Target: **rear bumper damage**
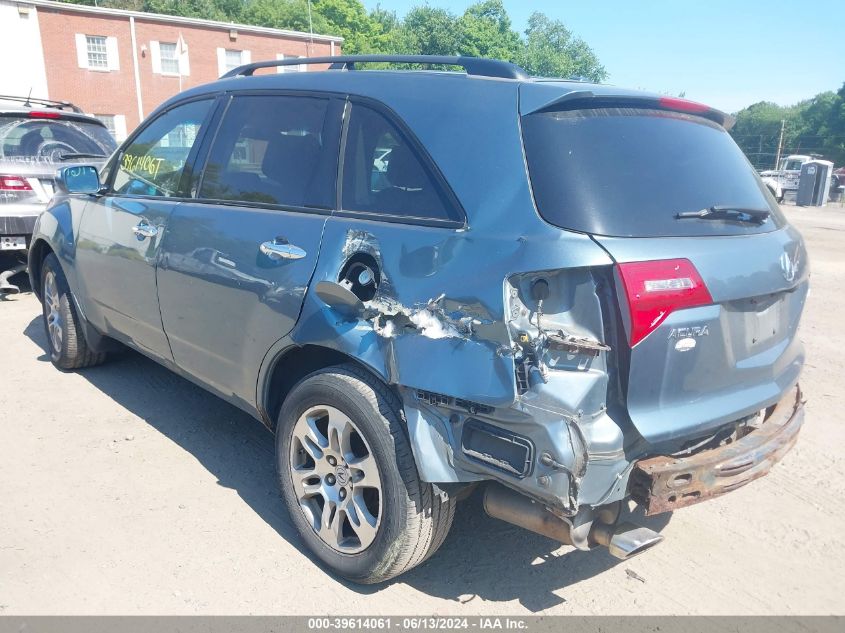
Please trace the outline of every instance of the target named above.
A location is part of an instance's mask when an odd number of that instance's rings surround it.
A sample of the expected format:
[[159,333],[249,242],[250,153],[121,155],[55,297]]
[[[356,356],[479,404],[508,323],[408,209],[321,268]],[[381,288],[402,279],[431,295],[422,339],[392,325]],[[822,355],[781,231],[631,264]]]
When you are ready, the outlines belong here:
[[804,403],[800,387],[796,386],[783,397],[772,410],[768,410],[763,422],[749,433],[732,443],[699,452],[685,457],[657,456],[637,461],[631,476],[631,497],[645,508],[646,516],[675,510],[725,494],[767,474],[772,468],[793,447],[804,419]]

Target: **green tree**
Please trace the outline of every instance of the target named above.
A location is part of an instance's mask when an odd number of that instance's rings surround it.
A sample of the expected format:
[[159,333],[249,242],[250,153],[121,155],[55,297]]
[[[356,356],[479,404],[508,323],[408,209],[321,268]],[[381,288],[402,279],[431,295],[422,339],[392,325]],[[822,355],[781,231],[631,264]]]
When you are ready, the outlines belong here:
[[313,0],[312,5],[313,11],[321,15],[328,22],[328,34],[339,35],[344,38],[343,51],[348,54],[383,52],[386,39],[382,30],[382,24],[368,13],[360,0]]
[[553,20],[541,13],[535,12],[529,17],[523,48],[518,58],[519,63],[532,75],[551,77],[581,77],[594,81],[604,81],[607,77],[607,73],[590,47],[581,38],[575,37],[563,23],[557,20]]
[[402,24],[395,46],[400,50],[390,51],[408,54],[435,55],[457,55],[459,48],[460,37],[458,26],[458,18],[452,13],[446,10],[425,5],[415,7],[408,12]]
[[269,27],[308,32],[312,26],[315,33],[329,33],[329,23],[322,15],[312,10],[311,20],[309,20],[307,0],[250,0],[243,9],[242,18],[245,23]]
[[735,114],[736,123],[731,130],[731,135],[757,169],[773,169],[783,120],[784,124],[782,155],[794,153],[816,154],[839,165],[845,164],[845,84],[837,93],[825,92],[791,106],[782,106],[769,102],[760,102],[747,107]]
[[492,58],[513,61],[517,59],[521,46],[519,34],[511,28],[511,21],[501,0],[485,0],[469,7],[458,21],[459,39],[458,50],[461,55]]
[[736,121],[731,130],[731,135],[752,163],[758,169],[773,169],[781,127],[781,120],[785,121],[785,146],[790,146],[790,137],[795,135],[798,123],[798,110],[794,108],[786,108],[770,102],[759,102],[744,109],[734,115]]

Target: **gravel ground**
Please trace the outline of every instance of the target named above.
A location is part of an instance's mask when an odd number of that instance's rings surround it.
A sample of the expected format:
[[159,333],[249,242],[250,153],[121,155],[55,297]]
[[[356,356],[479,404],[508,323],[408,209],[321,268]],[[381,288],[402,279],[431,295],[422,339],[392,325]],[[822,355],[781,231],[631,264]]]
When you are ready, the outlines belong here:
[[842,526],[845,521],[845,424],[837,417],[845,408],[845,337],[840,319],[845,310],[845,208],[810,210],[785,207],[792,221],[803,231],[810,248],[813,286],[801,331],[809,356],[802,383],[808,400],[807,420],[796,447],[768,477],[726,496],[654,521],[666,538],[663,544],[628,562],[618,562],[603,551],[582,553],[484,516],[477,495],[461,505],[452,531],[439,553],[425,565],[383,586],[360,588],[336,579],[314,564],[298,540],[274,487],[272,436],[255,420],[135,353],[99,368],[61,374],[47,360],[38,302],[30,292],[0,303],[0,370],[0,614],[675,614],[845,614],[841,575],[845,560]]

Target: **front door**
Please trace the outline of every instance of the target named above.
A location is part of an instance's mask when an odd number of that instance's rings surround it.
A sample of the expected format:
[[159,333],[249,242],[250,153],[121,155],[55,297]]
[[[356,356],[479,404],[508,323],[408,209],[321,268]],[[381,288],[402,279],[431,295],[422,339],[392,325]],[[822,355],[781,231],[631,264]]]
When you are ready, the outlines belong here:
[[103,332],[157,358],[171,360],[172,356],[161,322],[156,289],[156,264],[169,219],[182,194],[182,178],[192,150],[213,105],[213,100],[200,100],[177,106],[160,115],[150,123],[122,150],[107,182],[107,193],[87,203],[78,233],[76,264],[84,291],[86,316],[92,324]]
[[162,317],[176,364],[222,395],[246,403],[254,403],[257,373],[263,357],[273,344],[288,333],[295,324],[319,254],[323,226],[334,204],[342,100],[318,97],[276,94],[232,96],[212,145],[195,200],[181,204],[172,212],[157,278]]

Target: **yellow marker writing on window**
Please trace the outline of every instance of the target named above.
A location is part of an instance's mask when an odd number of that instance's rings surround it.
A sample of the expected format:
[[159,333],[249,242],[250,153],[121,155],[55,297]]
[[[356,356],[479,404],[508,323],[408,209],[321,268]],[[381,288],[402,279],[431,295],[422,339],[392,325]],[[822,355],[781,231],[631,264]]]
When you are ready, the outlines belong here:
[[123,154],[121,166],[125,170],[132,173],[144,173],[153,178],[157,177],[162,163],[166,159],[162,158],[157,158],[150,156],[143,156],[128,154]]

